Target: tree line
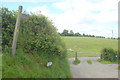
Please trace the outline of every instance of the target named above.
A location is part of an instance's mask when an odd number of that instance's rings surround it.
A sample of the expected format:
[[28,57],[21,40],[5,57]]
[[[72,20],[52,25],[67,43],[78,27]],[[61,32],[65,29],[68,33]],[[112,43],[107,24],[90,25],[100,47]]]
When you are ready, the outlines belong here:
[[70,33],[69,30],[64,29],[62,33],[59,32],[60,36],[73,36],[86,37],[91,37],[102,38],[106,38],[103,36],[98,36],[87,34],[83,33],[83,34],[78,33],[80,32],[74,33],[73,30],[70,30]]

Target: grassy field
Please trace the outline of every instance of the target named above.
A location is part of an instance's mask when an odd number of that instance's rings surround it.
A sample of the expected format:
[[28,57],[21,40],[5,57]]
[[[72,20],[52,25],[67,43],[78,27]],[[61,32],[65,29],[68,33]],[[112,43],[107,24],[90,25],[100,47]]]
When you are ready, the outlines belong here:
[[69,52],[68,50],[68,57],[74,57],[75,56],[75,52],[79,52],[78,55],[79,57],[88,56],[92,56],[90,57],[96,56],[100,56],[101,50],[104,48],[113,48],[115,50],[119,49],[118,48],[118,40],[116,39],[109,39],[99,38],[85,37],[61,37],[64,42],[66,45],[67,49],[71,49],[75,51],[73,52]]

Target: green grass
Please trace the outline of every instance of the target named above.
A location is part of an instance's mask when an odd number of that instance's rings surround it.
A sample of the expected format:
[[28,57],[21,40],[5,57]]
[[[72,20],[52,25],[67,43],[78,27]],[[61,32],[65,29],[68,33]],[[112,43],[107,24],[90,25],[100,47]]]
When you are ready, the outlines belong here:
[[116,67],[116,70],[120,70],[120,66],[119,65],[117,69]]
[[66,45],[67,49],[72,49],[75,51],[73,52],[69,52],[68,50],[68,57],[74,57],[75,56],[75,52],[84,52],[82,53],[78,53],[78,57],[81,57],[86,56],[84,57],[89,56],[91,57],[96,56],[100,56],[101,50],[104,48],[113,48],[115,50],[119,49],[118,48],[117,44],[118,46],[118,40],[116,39],[106,39],[100,38],[86,37],[61,37]]
[[88,65],[89,64],[92,64],[92,61],[91,60],[87,60]]
[[[77,56],[80,57],[94,57],[98,56],[99,58],[100,54],[92,53],[77,53]],[[70,58],[71,57],[75,57],[75,52],[69,52],[68,50],[67,55],[67,57]]]
[[[2,77],[2,46],[0,44],[0,80]],[[0,35],[0,43],[2,43],[2,35]]]
[[0,56],[0,80],[2,77],[2,56]]
[[[69,65],[67,59],[63,58],[59,58],[56,56],[49,56],[45,54],[41,55],[35,54],[37,53],[31,54],[25,54],[22,49],[17,49],[14,58],[10,56],[12,55],[8,54],[5,54],[4,52],[2,63],[2,77],[5,78],[70,78],[71,76]],[[46,66],[49,61],[51,61],[53,63],[50,67],[46,67]]]
[[98,59],[98,63],[99,62],[103,64],[118,64],[118,61],[114,62],[104,60],[100,59]]
[[80,63],[80,61],[81,60],[75,59],[73,63],[74,64],[76,65]]

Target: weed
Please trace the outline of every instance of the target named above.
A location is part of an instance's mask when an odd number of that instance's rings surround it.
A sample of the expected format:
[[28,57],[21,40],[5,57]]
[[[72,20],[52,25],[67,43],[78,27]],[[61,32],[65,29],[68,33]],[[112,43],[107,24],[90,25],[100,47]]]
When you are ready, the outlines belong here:
[[92,61],[91,60],[87,60],[88,65],[89,64],[92,64]]
[[79,59],[75,59],[73,63],[74,64],[76,65],[80,63],[80,60]]

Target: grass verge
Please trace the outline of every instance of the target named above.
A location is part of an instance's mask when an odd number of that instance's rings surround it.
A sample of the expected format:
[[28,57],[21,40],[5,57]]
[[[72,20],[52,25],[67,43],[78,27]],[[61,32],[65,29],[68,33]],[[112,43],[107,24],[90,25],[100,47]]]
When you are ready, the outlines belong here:
[[117,69],[116,67],[116,70],[120,70],[120,66],[119,65]]
[[[71,76],[70,70],[68,62],[66,58],[59,58],[55,56],[49,56],[45,54],[41,55],[36,53],[32,54],[25,54],[22,49],[17,49],[14,58],[9,54],[7,54],[3,53],[2,68],[2,78],[70,78]],[[49,61],[51,61],[53,63],[50,67],[46,67],[46,66]]]
[[91,60],[87,60],[88,65],[89,64],[92,64],[92,61]]
[[104,60],[100,59],[98,59],[98,63],[99,62],[103,64],[118,64],[118,61],[114,62]]
[[75,59],[73,63],[74,64],[76,65],[80,63],[80,61],[81,60]]
[[2,77],[2,56],[0,54],[0,80]]

